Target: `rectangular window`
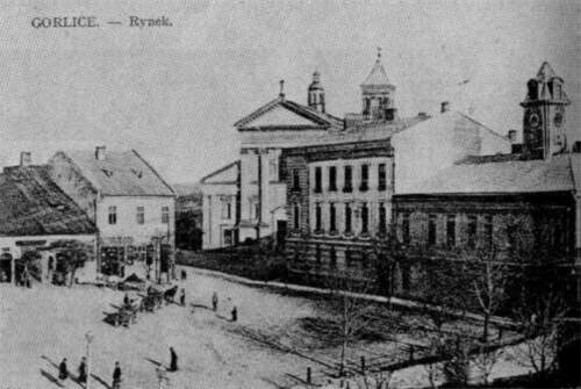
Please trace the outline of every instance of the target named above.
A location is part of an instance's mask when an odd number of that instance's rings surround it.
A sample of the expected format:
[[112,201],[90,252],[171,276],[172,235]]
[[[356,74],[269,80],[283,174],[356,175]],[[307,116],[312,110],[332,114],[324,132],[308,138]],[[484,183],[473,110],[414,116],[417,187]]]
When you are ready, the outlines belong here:
[[315,214],[316,228],[315,226],[316,231],[321,231],[322,229],[322,213],[321,204],[319,203],[316,204]]
[[337,264],[337,259],[336,252],[334,247],[331,247],[329,254],[330,263],[330,267],[333,269],[336,268]]
[[477,217],[474,215],[469,215],[468,217],[467,232],[467,245],[469,248],[473,248],[476,246],[477,230]]
[[143,206],[139,206],[138,208],[137,206],[136,218],[136,222],[141,225],[144,224],[145,218],[145,211]]
[[232,204],[231,204],[230,200],[223,200],[222,203],[222,219],[228,220],[231,219]]
[[410,242],[410,214],[405,212],[402,216],[402,240],[404,244],[409,244]]
[[322,191],[322,168],[320,167],[315,167],[315,189],[314,187],[315,193],[321,193]]
[[352,166],[348,165],[347,164],[344,168],[344,185],[343,192],[347,193],[351,193],[353,189],[352,186]]
[[336,210],[334,202],[329,205],[329,214],[330,218],[329,223],[330,228],[329,226],[331,232],[336,232]]
[[322,255],[321,248],[318,244],[316,247],[315,255],[316,267],[320,267],[322,263]]
[[117,207],[115,206],[109,206],[108,209],[108,223],[112,225],[116,224],[117,220]]
[[345,232],[347,233],[351,233],[352,229],[352,212],[350,204],[346,203],[348,204],[345,204]]
[[369,166],[368,164],[364,164],[362,165],[361,166],[361,174],[360,191],[366,191],[368,190],[369,172]]
[[169,213],[170,208],[166,206],[163,206],[161,209],[161,222],[164,224],[169,224],[170,220],[170,211]]
[[447,218],[446,226],[447,246],[450,247],[454,247],[456,244],[456,215],[448,215]]
[[345,253],[345,263],[346,267],[351,267],[353,264],[353,255],[352,251],[348,250],[346,250]]
[[294,191],[296,191],[300,190],[300,178],[299,169],[293,169],[293,178],[292,187]]
[[294,224],[294,228],[298,230],[300,227],[300,208],[298,204],[295,204],[293,208]]
[[436,215],[429,215],[428,218],[428,244],[431,245],[435,245],[437,242],[437,219]]
[[382,163],[378,165],[378,190],[381,191],[385,191],[387,186],[387,181],[386,164]]
[[337,171],[335,166],[330,166],[329,169],[328,174],[329,172],[329,191],[331,191],[333,192],[337,190],[336,180],[337,176]]
[[379,223],[378,227],[379,233],[384,234],[386,233],[386,211],[385,204],[380,202],[379,207]]
[[361,234],[368,234],[369,232],[368,225],[369,227],[369,211],[368,207],[366,203],[365,202],[362,206],[361,211]]
[[278,174],[279,170],[278,163],[278,158],[274,157],[269,160],[269,179],[272,181],[276,181],[279,179]]
[[492,247],[493,245],[493,216],[491,215],[486,215],[484,219],[484,223],[485,243],[487,247]]

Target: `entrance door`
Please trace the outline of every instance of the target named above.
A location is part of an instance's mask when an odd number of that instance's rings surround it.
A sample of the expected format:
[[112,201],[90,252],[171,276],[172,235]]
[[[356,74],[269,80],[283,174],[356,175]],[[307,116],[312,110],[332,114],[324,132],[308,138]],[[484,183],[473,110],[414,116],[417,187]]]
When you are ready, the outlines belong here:
[[287,231],[287,221],[282,220],[278,220],[277,223],[277,230],[276,237],[277,245],[280,249],[284,248],[285,243],[285,239]]
[[4,253],[0,255],[0,282],[8,282],[8,283],[12,282],[12,258],[11,254],[5,253]]

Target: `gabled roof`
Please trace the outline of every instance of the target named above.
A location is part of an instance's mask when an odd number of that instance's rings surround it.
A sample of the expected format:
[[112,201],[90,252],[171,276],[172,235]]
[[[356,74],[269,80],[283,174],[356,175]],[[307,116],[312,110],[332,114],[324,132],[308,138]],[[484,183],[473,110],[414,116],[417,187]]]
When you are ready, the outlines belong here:
[[47,166],[9,167],[0,177],[0,236],[70,235],[83,234],[92,234],[96,232],[96,228],[89,218],[50,178]]
[[230,183],[235,182],[237,179],[240,160],[237,160],[207,175],[200,180],[200,183],[205,184]]
[[370,86],[389,85],[390,83],[385,70],[382,64],[379,55],[374,65],[369,74],[365,80],[360,86]]
[[[241,119],[233,125],[240,130],[270,127],[275,130],[278,127],[312,128],[314,127],[329,128],[333,127],[340,128],[342,125],[342,120],[329,114],[319,112],[309,107],[304,106],[289,100],[280,97],[271,101],[250,114]],[[264,121],[260,123],[260,119],[269,113],[276,113],[277,116],[273,122]]]
[[103,195],[124,196],[175,196],[174,189],[134,150],[121,152],[107,150],[104,159],[97,159],[92,151],[73,151],[61,152],[66,156],[79,168],[82,175]]
[[509,194],[553,192],[569,192],[575,190],[576,184],[574,177],[574,171],[579,169],[580,159],[578,155],[564,154],[555,156],[549,160],[528,160],[524,159],[482,163],[477,159],[468,159],[442,171],[431,178],[420,183],[405,194],[462,194],[466,195],[477,194]]

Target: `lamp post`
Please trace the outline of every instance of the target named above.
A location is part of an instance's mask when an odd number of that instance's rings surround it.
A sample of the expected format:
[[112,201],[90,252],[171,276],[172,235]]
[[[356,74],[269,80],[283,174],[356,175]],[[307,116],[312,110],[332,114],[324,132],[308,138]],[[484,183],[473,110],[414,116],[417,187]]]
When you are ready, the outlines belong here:
[[87,380],[86,384],[85,389],[89,389],[90,385],[90,345],[94,338],[90,330],[85,334],[86,342],[87,340],[86,347],[86,362]]

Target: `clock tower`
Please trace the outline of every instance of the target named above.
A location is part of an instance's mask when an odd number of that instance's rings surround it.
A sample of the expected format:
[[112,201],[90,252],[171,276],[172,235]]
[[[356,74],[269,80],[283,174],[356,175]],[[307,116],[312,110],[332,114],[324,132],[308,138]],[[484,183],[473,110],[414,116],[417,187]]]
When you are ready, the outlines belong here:
[[530,79],[527,83],[527,95],[521,105],[524,109],[523,126],[523,143],[525,152],[533,158],[542,158],[547,159],[554,155],[567,150],[566,128],[566,106],[571,103],[564,91],[564,82],[562,78],[558,77],[548,63],[544,61],[535,79]]

